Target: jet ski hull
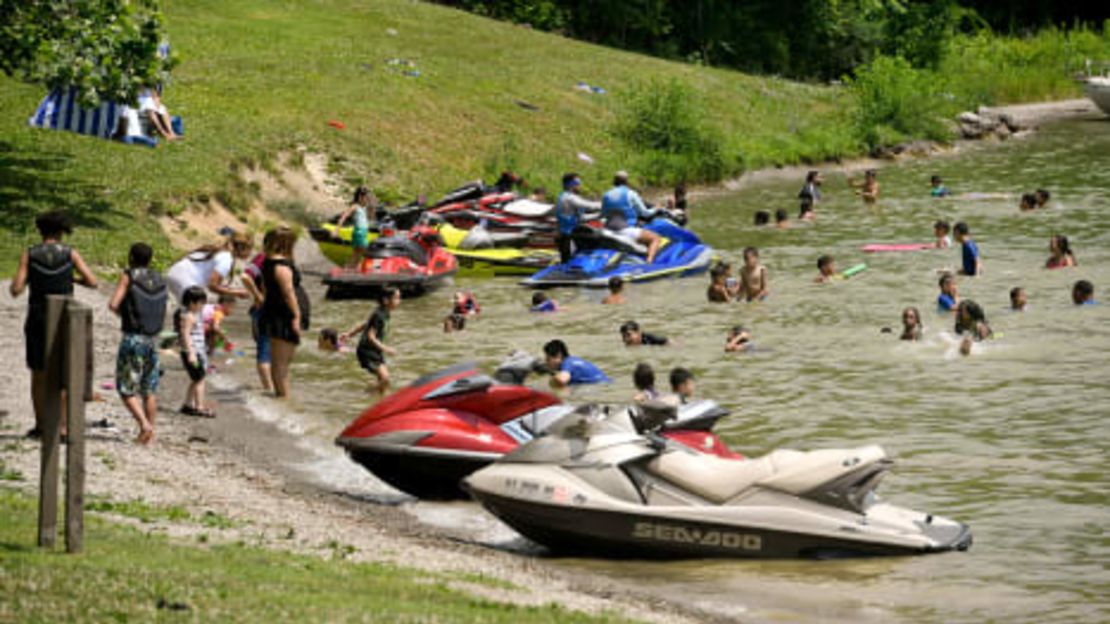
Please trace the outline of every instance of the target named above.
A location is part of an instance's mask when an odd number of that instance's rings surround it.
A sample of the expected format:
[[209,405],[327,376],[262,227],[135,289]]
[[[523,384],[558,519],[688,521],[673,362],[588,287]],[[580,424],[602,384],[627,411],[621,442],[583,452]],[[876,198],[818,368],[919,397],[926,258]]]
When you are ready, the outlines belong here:
[[[963,524],[938,546],[916,547],[902,544],[880,543],[724,523],[702,522],[664,517],[660,515],[617,512],[568,504],[545,503],[494,494],[470,488],[470,493],[498,518],[526,537],[559,553],[598,555],[619,558],[650,559],[699,558],[824,558],[910,555],[966,549],[971,545],[971,530]],[[567,494],[555,488],[550,495],[555,498]]]
[[352,459],[380,479],[395,488],[418,498],[430,500],[452,500],[468,498],[468,494],[460,487],[462,479],[492,463],[499,455],[471,452],[427,452],[414,447],[380,448],[373,449],[350,446],[346,449]]

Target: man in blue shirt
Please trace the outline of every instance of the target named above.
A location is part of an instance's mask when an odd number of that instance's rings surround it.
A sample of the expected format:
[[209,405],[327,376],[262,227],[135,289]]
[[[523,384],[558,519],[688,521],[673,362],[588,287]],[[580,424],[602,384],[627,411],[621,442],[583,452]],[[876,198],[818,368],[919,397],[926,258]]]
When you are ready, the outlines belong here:
[[563,192],[558,196],[555,211],[558,227],[558,234],[556,240],[560,256],[561,263],[568,263],[572,254],[572,234],[581,222],[586,212],[597,212],[600,208],[600,203],[588,200],[578,195],[582,182],[577,173],[568,173],[563,176]]
[[640,218],[649,219],[652,215],[637,192],[628,187],[628,172],[618,171],[614,177],[614,187],[605,193],[601,203],[602,217],[605,221],[606,228],[629,240],[642,243],[648,247],[646,259],[648,263],[653,262],[661,242],[659,235],[654,232],[637,226]]
[[968,226],[963,222],[959,222],[954,227],[954,233],[957,241],[961,243],[962,247],[962,274],[972,276],[980,275],[982,271],[982,263],[978,247],[975,242],[971,239]]
[[612,381],[594,364],[581,358],[571,356],[564,342],[555,338],[544,345],[544,357],[546,366],[552,373],[551,384],[556,387],[564,387],[572,385],[604,383]]

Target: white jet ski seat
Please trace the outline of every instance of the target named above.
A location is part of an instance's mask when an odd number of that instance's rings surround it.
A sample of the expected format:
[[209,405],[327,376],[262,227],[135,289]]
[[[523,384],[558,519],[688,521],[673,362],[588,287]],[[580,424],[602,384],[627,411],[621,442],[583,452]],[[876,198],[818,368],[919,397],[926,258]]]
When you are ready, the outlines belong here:
[[503,206],[502,210],[506,213],[516,216],[535,219],[544,218],[553,214],[555,205],[538,202],[527,199],[518,199]]
[[753,485],[757,485],[799,495],[811,490],[861,466],[885,459],[885,452],[876,445],[854,449],[833,449],[804,452],[781,449],[759,458],[747,460],[729,460],[679,449],[671,449],[654,458],[647,466],[650,472],[715,503],[723,503],[735,497]]

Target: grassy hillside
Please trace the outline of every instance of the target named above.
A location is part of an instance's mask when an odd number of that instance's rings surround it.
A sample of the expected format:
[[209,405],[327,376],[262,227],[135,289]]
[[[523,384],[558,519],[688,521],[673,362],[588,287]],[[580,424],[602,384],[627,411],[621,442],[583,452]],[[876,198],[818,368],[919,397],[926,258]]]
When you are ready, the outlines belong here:
[[[611,138],[614,92],[655,79],[677,78],[701,95],[708,118],[723,131],[727,156],[750,167],[828,157],[859,149],[841,117],[844,95],[831,89],[675,63],[586,44],[411,0],[334,0],[271,2],[259,0],[166,0],[167,25],[173,48],[183,59],[164,98],[168,106],[186,119],[187,140],[154,151],[25,127],[43,91],[0,77],[0,200],[6,208],[0,216],[0,269],[8,273],[34,213],[53,206],[72,209],[87,228],[74,239],[96,263],[117,264],[128,241],[139,237],[165,244],[148,214],[178,210],[198,198],[235,187],[231,170],[235,164],[262,162],[298,144],[328,154],[347,183],[366,182],[389,195],[432,194],[508,166],[553,189],[562,171],[575,168],[595,187],[630,161],[625,146]],[[408,76],[386,62],[395,58],[412,60],[420,76]],[[572,88],[579,80],[608,89],[607,95],[588,95]],[[576,158],[580,151],[595,159],[592,166]],[[342,121],[345,131],[329,127],[328,120]],[[517,105],[516,99],[540,108],[536,112]]]

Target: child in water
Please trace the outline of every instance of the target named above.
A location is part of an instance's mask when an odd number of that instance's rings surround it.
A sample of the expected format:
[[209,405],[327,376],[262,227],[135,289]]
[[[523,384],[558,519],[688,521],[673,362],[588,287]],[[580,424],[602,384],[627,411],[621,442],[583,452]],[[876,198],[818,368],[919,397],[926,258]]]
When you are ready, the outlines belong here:
[[623,343],[627,346],[639,346],[643,345],[654,346],[664,346],[669,344],[669,339],[666,337],[648,333],[642,331],[638,323],[630,320],[624,323],[620,326],[619,330]]
[[1074,285],[1072,291],[1072,300],[1075,305],[1093,305],[1097,303],[1094,298],[1094,286],[1089,280],[1079,280]]
[[1011,311],[1024,312],[1027,304],[1027,297],[1024,288],[1020,287],[1014,287],[1010,292]]
[[669,379],[672,390],[679,398],[680,402],[684,404],[688,402],[692,399],[695,391],[695,379],[692,373],[687,369],[680,367],[676,367],[670,372]]
[[934,247],[940,249],[945,249],[951,247],[952,243],[952,239],[950,235],[951,228],[949,222],[945,220],[937,220],[934,224],[934,235],[935,239]]
[[636,391],[633,397],[633,402],[639,404],[656,399],[659,395],[655,388],[655,376],[654,371],[651,365],[646,363],[638,363],[633,374],[633,380]]
[[764,210],[759,210],[754,215],[754,225],[757,227],[765,226],[769,224],[771,215],[768,211]]
[[930,182],[931,184],[930,196],[936,198],[948,197],[950,193],[943,183],[941,177],[937,175],[933,175]]
[[819,275],[814,279],[815,283],[826,283],[830,281],[834,278],[836,271],[834,257],[827,255],[821,255],[817,261],[817,267],[819,271]]
[[530,311],[536,313],[552,313],[559,310],[557,301],[551,298],[545,292],[537,292],[532,295]]
[[956,240],[961,243],[962,249],[962,265],[961,274],[972,276],[977,276],[982,274],[982,261],[977,244],[972,240],[967,224],[963,222],[957,222],[954,229]]
[[724,352],[741,352],[748,351],[754,348],[751,332],[742,326],[733,326],[730,330],[726,337]]
[[961,342],[960,351],[965,356],[970,354],[972,343],[981,341],[991,337],[992,331],[980,306],[972,300],[963,300],[957,307],[954,331],[957,335],[966,335]]
[[346,353],[352,350],[342,341],[337,330],[333,328],[325,328],[320,330],[318,337],[317,346],[320,351],[335,353]]
[[1037,189],[1034,193],[1035,202],[1037,208],[1047,208],[1048,201],[1050,200],[1051,195],[1049,191],[1044,189]]
[[1035,195],[1031,193],[1026,193],[1021,196],[1019,206],[1019,210],[1023,212],[1027,212],[1035,210],[1037,206],[1037,199]]
[[724,263],[718,263],[711,268],[710,273],[711,282],[707,290],[707,301],[715,303],[727,303],[733,300],[733,295],[728,285],[728,265]]
[[945,273],[939,280],[938,285],[940,289],[940,293],[937,298],[937,306],[939,312],[954,312],[959,304],[960,300],[954,276],[950,273]]
[[900,339],[906,341],[917,341],[921,340],[923,332],[923,326],[920,314],[916,307],[908,307],[903,310],[902,316],[903,330]]
[[621,305],[627,303],[627,300],[623,293],[624,287],[624,280],[619,276],[614,276],[609,279],[608,284],[609,293],[602,301],[602,305]]
[[859,189],[856,193],[868,204],[872,204],[878,201],[880,190],[880,185],[877,179],[877,171],[874,169],[870,169],[865,172],[864,178],[862,182],[850,179],[848,180],[849,186]]
[[465,329],[466,319],[468,316],[480,314],[480,307],[470,291],[456,291],[452,298],[452,311],[444,318],[443,327],[445,333],[449,333],[457,331],[461,331]]
[[1050,256],[1046,263],[1046,269],[1054,269],[1072,267],[1077,265],[1077,261],[1073,253],[1070,248],[1069,242],[1066,236],[1056,234],[1050,238]]
[[778,229],[789,229],[791,226],[786,209],[776,209],[775,216],[775,227]]
[[768,272],[766,268],[759,263],[759,250],[753,247],[749,247],[744,250],[743,255],[745,264],[740,273],[740,290],[738,294],[749,302],[765,299],[769,295]]
[[401,303],[400,291],[393,287],[385,287],[379,295],[379,305],[365,322],[361,323],[339,337],[339,342],[345,342],[356,334],[360,336],[356,351],[360,366],[376,378],[378,394],[384,394],[391,384],[391,377],[385,361],[385,355],[396,355],[396,350],[384,344],[390,333],[391,314]]

